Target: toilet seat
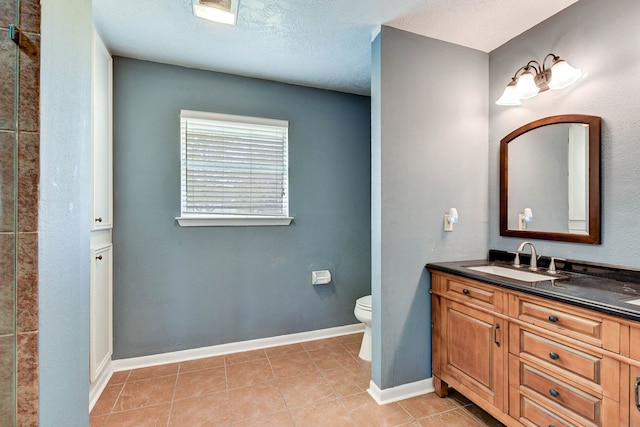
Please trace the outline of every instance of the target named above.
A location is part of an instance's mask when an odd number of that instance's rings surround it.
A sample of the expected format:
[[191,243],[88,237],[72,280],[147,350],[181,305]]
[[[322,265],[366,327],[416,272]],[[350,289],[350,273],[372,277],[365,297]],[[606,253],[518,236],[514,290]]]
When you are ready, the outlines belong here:
[[371,303],[372,298],[371,295],[367,295],[357,299],[356,303],[356,307],[363,310],[367,311],[371,311],[372,310]]

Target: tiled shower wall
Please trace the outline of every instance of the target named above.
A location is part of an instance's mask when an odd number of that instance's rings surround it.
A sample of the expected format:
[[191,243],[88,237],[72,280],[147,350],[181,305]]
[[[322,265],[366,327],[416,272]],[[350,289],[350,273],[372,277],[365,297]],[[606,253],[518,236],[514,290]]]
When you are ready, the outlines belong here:
[[[0,425],[37,426],[38,394],[38,274],[37,270],[39,151],[39,96],[40,8],[39,0],[0,0]],[[8,28],[13,22],[22,33],[19,47],[10,39]]]

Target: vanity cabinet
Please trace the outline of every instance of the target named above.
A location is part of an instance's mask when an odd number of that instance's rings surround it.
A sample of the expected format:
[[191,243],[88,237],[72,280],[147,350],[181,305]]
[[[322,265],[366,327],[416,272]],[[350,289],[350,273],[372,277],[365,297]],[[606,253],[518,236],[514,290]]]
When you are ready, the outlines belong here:
[[432,270],[433,377],[436,394],[446,397],[448,385],[456,389],[508,426],[640,426],[640,413],[635,404],[636,381],[640,379],[640,326],[634,330],[631,321],[443,272]]
[[504,343],[507,329],[501,312],[505,309],[505,293],[481,283],[446,275],[434,275],[432,281],[433,293],[433,322],[434,352],[433,356],[434,386],[438,395],[442,397],[447,396],[447,385],[454,385],[459,390],[476,401],[480,400],[484,402],[483,407],[495,416],[505,411],[507,384],[507,347]]

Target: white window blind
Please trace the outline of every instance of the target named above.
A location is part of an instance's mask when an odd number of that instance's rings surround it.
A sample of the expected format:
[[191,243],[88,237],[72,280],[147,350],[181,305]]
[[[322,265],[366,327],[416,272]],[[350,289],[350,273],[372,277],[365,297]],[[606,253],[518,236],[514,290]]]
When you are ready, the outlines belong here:
[[288,197],[288,121],[181,110],[181,216],[202,218],[259,217],[289,217]]

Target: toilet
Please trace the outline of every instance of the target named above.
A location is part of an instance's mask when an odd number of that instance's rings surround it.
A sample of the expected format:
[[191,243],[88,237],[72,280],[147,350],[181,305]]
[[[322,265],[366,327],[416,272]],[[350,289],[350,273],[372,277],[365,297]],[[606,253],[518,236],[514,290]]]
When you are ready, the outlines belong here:
[[372,344],[371,343],[371,325],[372,321],[371,308],[371,304],[372,298],[370,294],[357,299],[354,310],[354,314],[357,319],[365,325],[364,334],[359,354],[360,358],[366,361],[371,361]]

